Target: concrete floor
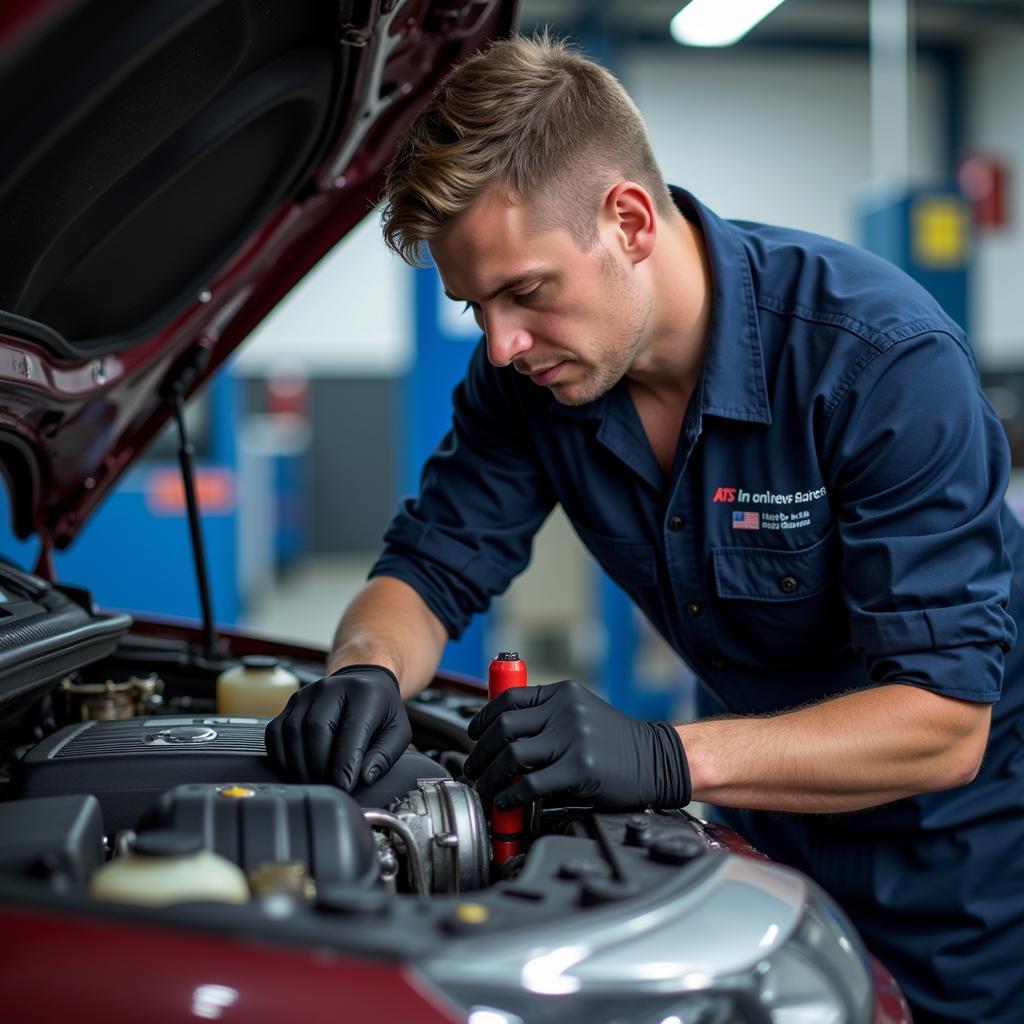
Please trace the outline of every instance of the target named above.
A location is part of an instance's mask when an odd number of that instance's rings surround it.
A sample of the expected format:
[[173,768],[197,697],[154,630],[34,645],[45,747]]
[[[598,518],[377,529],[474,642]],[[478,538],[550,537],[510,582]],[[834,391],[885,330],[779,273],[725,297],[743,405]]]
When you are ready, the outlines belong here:
[[343,610],[365,582],[367,573],[376,557],[376,553],[344,556],[319,556],[305,561],[290,570],[255,600],[242,622],[243,627],[268,636],[325,647],[329,646]]

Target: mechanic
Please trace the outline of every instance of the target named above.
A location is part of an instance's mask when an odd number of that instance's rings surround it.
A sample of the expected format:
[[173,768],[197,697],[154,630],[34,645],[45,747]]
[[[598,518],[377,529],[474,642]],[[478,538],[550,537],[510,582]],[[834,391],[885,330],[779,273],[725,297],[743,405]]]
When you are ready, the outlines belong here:
[[996,1022],[1024,1020],[1024,748],[1020,656],[1012,650],[1022,595],[1011,564],[1024,564],[1024,533],[1003,502],[1010,461],[1000,424],[983,397],[965,334],[924,290],[883,259],[806,232],[720,219],[686,191],[664,186],[639,113],[612,75],[560,43],[545,38],[504,40],[455,69],[405,134],[389,172],[383,218],[386,242],[411,263],[428,247],[449,296],[470,310],[484,333],[454,398],[453,427],[424,468],[419,498],[406,502],[390,525],[370,580],[343,615],[325,679],[300,691],[267,730],[268,749],[281,770],[302,781],[372,782],[400,756],[412,734],[401,702],[431,681],[446,643],[528,564],[532,536],[558,502],[588,548],[702,681],[702,720],[677,725],[630,720],[575,680],[509,691],[472,720],[466,774],[502,808],[553,794],[573,794],[607,807],[677,807],[699,798],[767,854],[812,875],[838,900],[910,997],[917,1021]]

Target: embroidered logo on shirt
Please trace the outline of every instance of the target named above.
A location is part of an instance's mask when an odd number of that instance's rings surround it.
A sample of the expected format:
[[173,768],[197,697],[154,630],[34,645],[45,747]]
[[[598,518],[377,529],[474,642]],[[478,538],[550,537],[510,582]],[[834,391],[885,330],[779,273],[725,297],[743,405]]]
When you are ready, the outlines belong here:
[[760,513],[747,511],[736,511],[732,513],[732,520],[731,525],[733,529],[754,530],[760,529]]
[[[724,501],[737,501],[744,503],[760,504],[782,506],[811,503],[826,496],[828,491],[822,486],[812,490],[784,493],[767,490],[753,493],[743,488],[717,488],[713,502]],[[729,497],[719,497],[727,493]]]
[[827,497],[827,489],[823,486],[817,488],[790,492],[777,492],[769,490],[752,492],[741,487],[733,488],[717,487],[712,502],[737,502],[743,505],[755,505],[768,506],[772,510],[744,511],[730,511],[732,530],[790,530],[810,526],[812,520],[810,508],[795,508],[791,506],[808,506]]

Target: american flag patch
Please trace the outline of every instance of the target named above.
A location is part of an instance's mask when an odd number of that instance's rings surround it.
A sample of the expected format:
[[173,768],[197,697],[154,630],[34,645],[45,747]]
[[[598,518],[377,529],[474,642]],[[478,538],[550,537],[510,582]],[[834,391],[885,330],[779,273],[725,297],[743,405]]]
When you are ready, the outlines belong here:
[[732,514],[732,521],[731,525],[733,529],[757,530],[760,529],[760,513],[748,511],[734,511]]

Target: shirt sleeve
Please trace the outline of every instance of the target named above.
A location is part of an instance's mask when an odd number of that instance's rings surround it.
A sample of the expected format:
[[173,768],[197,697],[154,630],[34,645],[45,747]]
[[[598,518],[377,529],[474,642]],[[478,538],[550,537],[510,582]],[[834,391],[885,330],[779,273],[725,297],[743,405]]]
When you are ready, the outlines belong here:
[[525,412],[509,375],[489,365],[482,341],[473,354],[466,377],[454,391],[452,428],[423,467],[418,498],[405,500],[384,535],[385,548],[369,574],[396,577],[411,585],[444,624],[451,638],[458,638],[474,614],[486,610],[492,597],[503,592],[529,562],[533,537],[556,502],[539,469],[523,419]]
[[827,433],[830,488],[842,544],[842,586],[850,617],[852,645],[864,658],[874,684],[905,683],[957,698],[992,703],[1000,697],[1004,654],[1012,647],[1017,630],[1007,611],[1013,569],[1003,543],[1002,514],[1010,458],[1003,430],[981,390],[972,359],[964,343],[942,332],[905,339],[874,355],[839,398]]

